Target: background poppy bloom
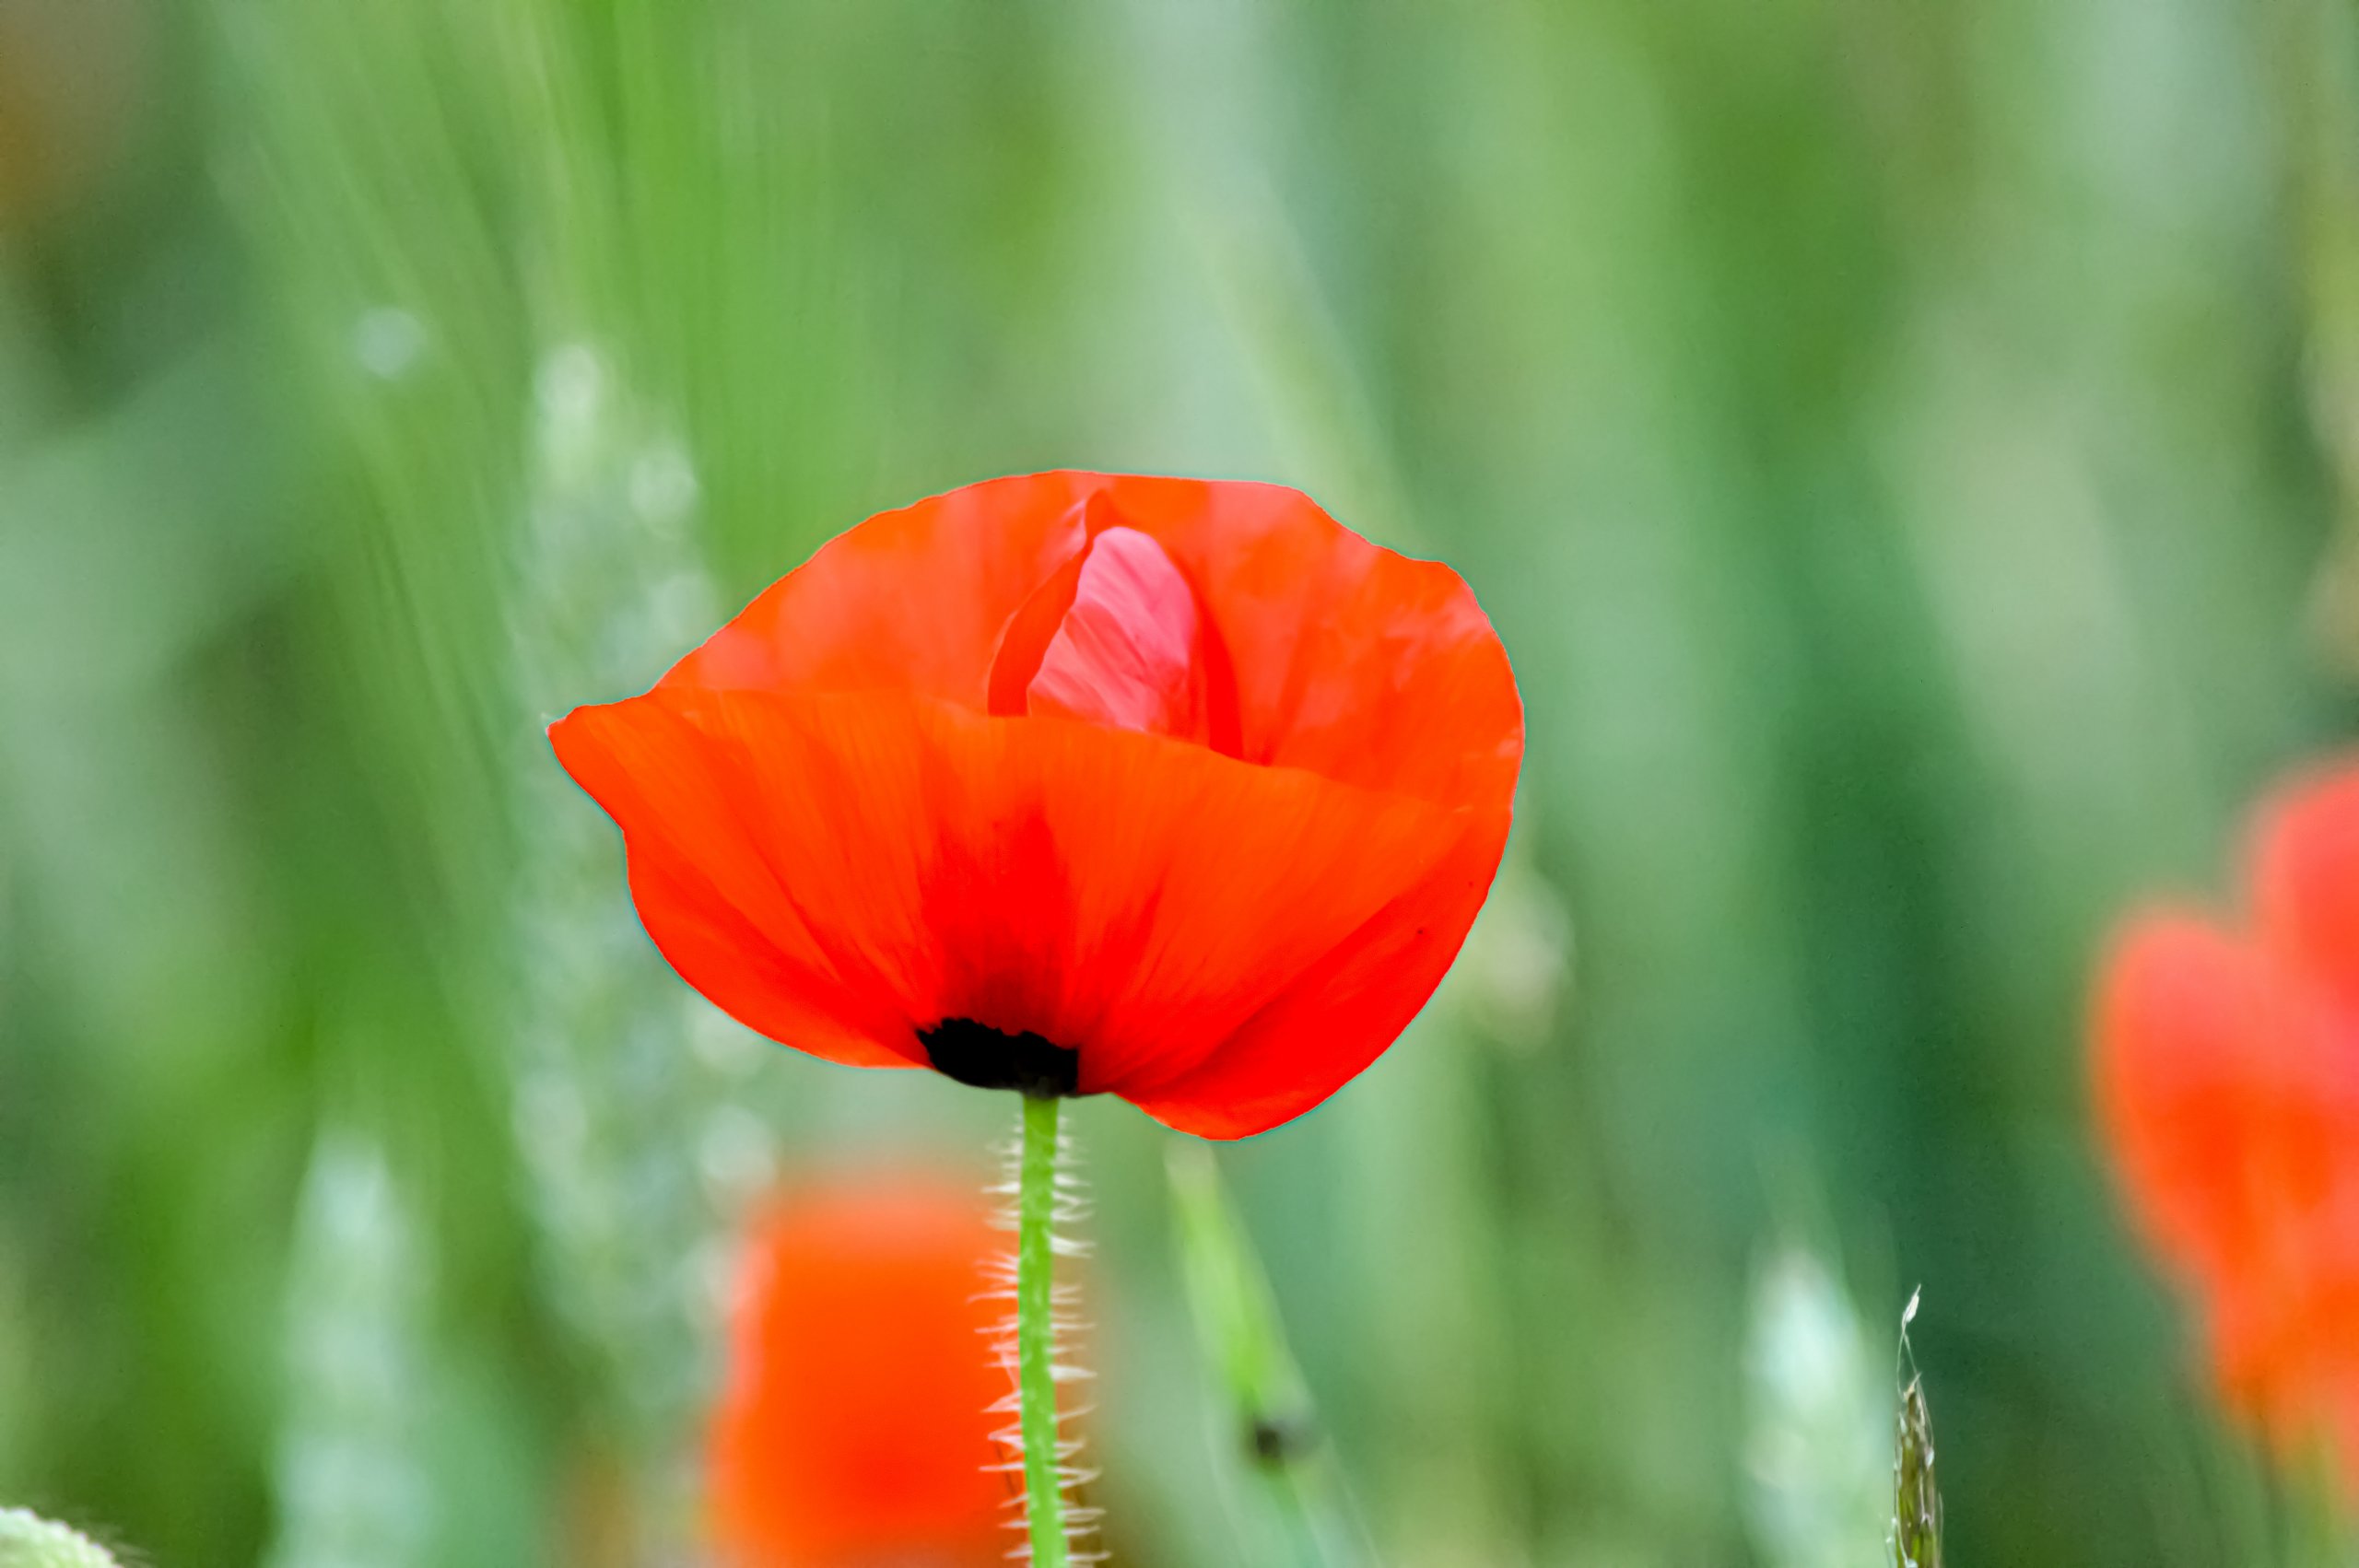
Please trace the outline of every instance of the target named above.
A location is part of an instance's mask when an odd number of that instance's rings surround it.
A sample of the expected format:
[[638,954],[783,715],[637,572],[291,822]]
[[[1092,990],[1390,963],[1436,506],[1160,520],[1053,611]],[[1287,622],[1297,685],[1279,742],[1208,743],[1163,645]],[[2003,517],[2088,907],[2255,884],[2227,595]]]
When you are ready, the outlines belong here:
[[2261,812],[2251,857],[2249,917],[2233,929],[2197,913],[2156,909],[2131,920],[2113,943],[2096,1000],[2095,1085],[2104,1129],[2132,1208],[2157,1253],[2201,1305],[2217,1375],[2227,1400],[2283,1445],[2329,1434],[2359,1472],[2359,766],[2299,780]]
[[1301,1114],[1364,1069],[1412,1019],[1456,954],[1501,858],[1522,748],[1521,709],[1504,649],[1456,574],[1368,544],[1295,491],[1267,485],[1058,473],[982,483],[869,519],[770,588],[642,697],[574,710],[550,731],[564,766],[621,825],[641,920],[682,977],[719,1006],[770,1037],[840,1063],[933,1067],[965,1082],[1041,1094],[1114,1092],[1175,1128],[1213,1137],[1247,1136]]
[[995,1562],[1008,1547],[1010,1479],[987,1469],[1004,1458],[991,1435],[1007,1418],[987,1412],[1008,1393],[1007,1376],[990,1355],[990,1335],[1006,1314],[1003,1301],[978,1299],[992,1289],[986,1270],[1004,1247],[979,1193],[957,1184],[905,1176],[877,1183],[829,1185],[788,1195],[757,1215],[746,1231],[729,1330],[725,1387],[711,1426],[708,1476],[714,1541],[727,1568],[851,1568]]

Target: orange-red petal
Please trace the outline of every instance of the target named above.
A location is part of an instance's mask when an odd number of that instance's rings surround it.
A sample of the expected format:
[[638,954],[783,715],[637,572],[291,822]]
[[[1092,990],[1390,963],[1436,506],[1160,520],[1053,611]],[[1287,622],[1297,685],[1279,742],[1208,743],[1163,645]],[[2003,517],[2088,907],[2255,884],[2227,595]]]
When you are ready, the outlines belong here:
[[1520,703],[1503,648],[1464,582],[1449,568],[1384,551],[1340,525],[1298,491],[1272,485],[1129,476],[1087,476],[1102,486],[1113,513],[1162,544],[1203,600],[1235,676],[1240,755],[1250,761],[1300,767],[1365,788],[1397,791],[1454,805],[1503,806],[1511,797],[1524,743]]
[[[954,1017],[1079,1049],[1083,1092],[1158,1093],[1167,1120],[1226,1136],[1261,1129],[1342,1084],[1416,1011],[1462,937],[1503,843],[1508,815],[1355,789],[1298,769],[1255,766],[1180,741],[1064,720],[986,718],[947,704],[904,697],[658,690],[643,697],[575,712],[552,731],[562,760],[624,827],[643,920],[687,981],[757,1031],[838,1059],[923,1060],[917,1033]],[[1189,1074],[1237,1046],[1239,1104],[1216,1117],[1194,1105]]]
[[2314,1245],[2282,1252],[2274,1270],[2224,1282],[2206,1301],[2215,1373],[2224,1400],[2232,1410],[2252,1421],[2281,1456],[2299,1456],[2324,1437],[2338,1448],[2347,1475],[2359,1481],[2359,1429],[2353,1424],[2359,1412],[2359,1260],[2352,1258],[2345,1236],[2342,1245]]
[[2352,1091],[2329,1015],[2259,952],[2196,917],[2154,913],[2133,923],[2118,940],[2103,971],[2096,1022],[2098,1108],[2134,1208],[2161,1253],[2202,1283],[2219,1289],[2280,1275],[2304,1243],[2297,1232],[2332,1203],[2354,1129]]
[[1200,614],[1192,591],[1161,547],[1144,533],[1117,525],[1093,538],[1074,584],[1074,593],[1025,690],[1029,715],[1080,720],[1144,732],[1190,737],[1203,705]]
[[722,688],[906,692],[983,708],[991,663],[1003,627],[1036,589],[1086,544],[1085,490],[1059,473],[968,486],[871,518],[822,546],[810,560],[772,585],[664,677],[664,685]]
[[1317,1106],[1373,1062],[1411,1022],[1453,961],[1496,874],[1509,825],[1507,810],[1468,814],[1461,834],[1423,878],[1407,884],[1378,913],[1287,985],[1194,1070],[1126,1093],[1144,1111],[1176,1129],[1211,1138],[1238,1138],[1277,1126]]
[[2280,1456],[2306,1455],[2323,1438],[2337,1447],[2353,1493],[2359,1495],[2359,766],[2316,771],[2277,792],[2256,819],[2251,860],[2251,936],[2231,935],[2193,916],[2146,916],[2123,935],[2107,969],[2098,1012],[2097,1064],[2101,1107],[2125,1184],[2151,1237],[2197,1296],[2223,1400],[2256,1424]]
[[[549,730],[560,763],[623,829],[633,901],[651,938],[683,978],[722,1010],[758,1032],[824,1059],[853,1066],[921,1066],[926,1064],[896,1000],[914,952],[927,945],[924,933],[904,928],[886,934],[862,901],[863,869],[823,854],[825,842],[800,849],[792,887],[781,878],[772,846],[798,820],[792,809],[779,809],[742,754],[712,741],[680,714],[678,700],[661,688],[631,702],[578,708]],[[857,790],[858,758],[844,758],[838,794]]]
[[2274,950],[2334,989],[2347,1005],[2359,1005],[2359,766],[2344,766],[2313,773],[2277,793],[2262,810],[2256,825],[2252,860],[2254,915],[2262,938]]
[[726,1381],[709,1434],[708,1485],[714,1540],[726,1568],[853,1568],[886,1561],[980,1565],[999,1560],[1010,1481],[989,1469],[1001,1460],[990,1407],[1008,1392],[1007,1375],[992,1362],[989,1340],[1003,1309],[988,1298],[988,1265],[1003,1249],[974,1188],[923,1177],[903,1176],[860,1184],[840,1183],[786,1195],[756,1216],[744,1242],[728,1334]]
[[1209,698],[1235,708],[1206,715],[1210,744],[1251,762],[1302,767],[1361,788],[1407,793],[1452,806],[1501,804],[1511,796],[1524,743],[1520,704],[1503,648],[1464,582],[1448,568],[1384,551],[1344,528],[1297,491],[1273,485],[1059,471],[975,484],[872,519],[834,540],[767,591],[664,678],[669,685],[819,691],[899,690],[993,712],[1022,711],[992,685],[1003,638],[1043,648],[1071,601],[1053,591],[1093,537],[1118,525],[1152,536],[1187,581],[1203,609]]

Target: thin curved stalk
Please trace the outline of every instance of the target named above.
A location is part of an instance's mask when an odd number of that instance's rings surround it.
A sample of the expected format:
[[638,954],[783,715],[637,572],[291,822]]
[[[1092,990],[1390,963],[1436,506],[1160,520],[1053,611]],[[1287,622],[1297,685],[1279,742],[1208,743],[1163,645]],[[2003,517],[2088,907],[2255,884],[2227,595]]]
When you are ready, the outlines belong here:
[[1025,1096],[1018,1193],[1016,1367],[1031,1562],[1038,1568],[1066,1568],[1069,1556],[1061,1469],[1052,1318],[1053,1230],[1060,1102],[1056,1097]]

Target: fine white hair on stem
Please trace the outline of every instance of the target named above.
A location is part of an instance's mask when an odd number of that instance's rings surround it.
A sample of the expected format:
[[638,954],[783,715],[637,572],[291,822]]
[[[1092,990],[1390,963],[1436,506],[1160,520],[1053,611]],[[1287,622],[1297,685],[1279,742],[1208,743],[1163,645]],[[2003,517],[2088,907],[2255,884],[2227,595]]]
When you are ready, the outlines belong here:
[[[1009,1313],[987,1330],[988,1352],[1008,1376],[1008,1392],[987,1407],[987,1413],[1005,1419],[991,1434],[1003,1457],[985,1469],[1015,1478],[1015,1490],[1006,1501],[1006,1527],[1020,1539],[1004,1556],[1019,1562],[1032,1559],[1030,1498],[1023,1481],[1027,1459],[1018,1375],[1018,1257],[1011,1250],[986,1259],[980,1270],[983,1287],[972,1299],[1009,1303]],[[1094,1564],[1107,1560],[1107,1551],[1082,1544],[1099,1534],[1103,1508],[1075,1502],[1072,1492],[1096,1480],[1100,1471],[1079,1461],[1084,1443],[1077,1425],[1096,1409],[1092,1404],[1068,1404],[1060,1397],[1054,1415],[1056,1481],[1072,1564]],[[1086,1221],[1094,1211],[1071,1129],[1061,1128],[1056,1135],[1056,1165],[1051,1178],[1050,1251],[1058,1258],[1084,1258],[1092,1253],[1091,1244],[1065,1229]],[[1074,1281],[1055,1281],[1050,1289],[1050,1381],[1058,1390],[1092,1381],[1096,1374],[1074,1359],[1074,1338],[1091,1326],[1081,1313],[1082,1291]],[[997,1203],[991,1223],[1012,1234],[1020,1229],[1022,1137],[998,1144],[1003,1176],[984,1189]]]

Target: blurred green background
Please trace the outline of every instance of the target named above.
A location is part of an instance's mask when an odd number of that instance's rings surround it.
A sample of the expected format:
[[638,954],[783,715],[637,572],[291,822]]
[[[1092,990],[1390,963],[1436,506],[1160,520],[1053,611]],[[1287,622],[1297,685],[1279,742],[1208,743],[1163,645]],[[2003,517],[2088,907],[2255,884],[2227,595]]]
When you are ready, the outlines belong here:
[[[2129,1568],[2266,1559],[2278,1527],[2249,1456],[2209,1414],[2177,1315],[2125,1239],[2088,1134],[2079,1028],[2084,970],[2110,913],[2142,888],[2220,886],[2238,806],[2269,774],[2347,733],[2358,593],[2333,541],[2359,449],[2359,35],[2340,0],[1015,0],[963,7],[886,0],[0,0],[0,1498],[52,1510],[171,1568],[678,1562],[726,1216],[780,1172],[912,1158],[980,1170],[1009,1107],[930,1076],[845,1072],[748,1041],[669,979],[630,922],[611,830],[546,757],[542,719],[642,686],[752,591],[867,512],[985,475],[1066,464],[1286,481],[1376,539],[1458,566],[1497,621],[1529,703],[1531,754],[1509,869],[1461,967],[1405,1042],[1326,1109],[1219,1156],[1382,1557],[1400,1567],[1870,1562],[1781,1545],[1760,1458],[1780,1413],[1782,1309],[1885,1379],[1898,1305],[1915,1283],[1956,1562]],[[1078,1117],[1097,1190],[1101,1487],[1119,1560],[1154,1568],[1238,1561],[1223,1508],[1240,1469],[1187,1324],[1156,1126],[1117,1103]],[[1858,1319],[1790,1271],[1811,1254],[1849,1279]]]

